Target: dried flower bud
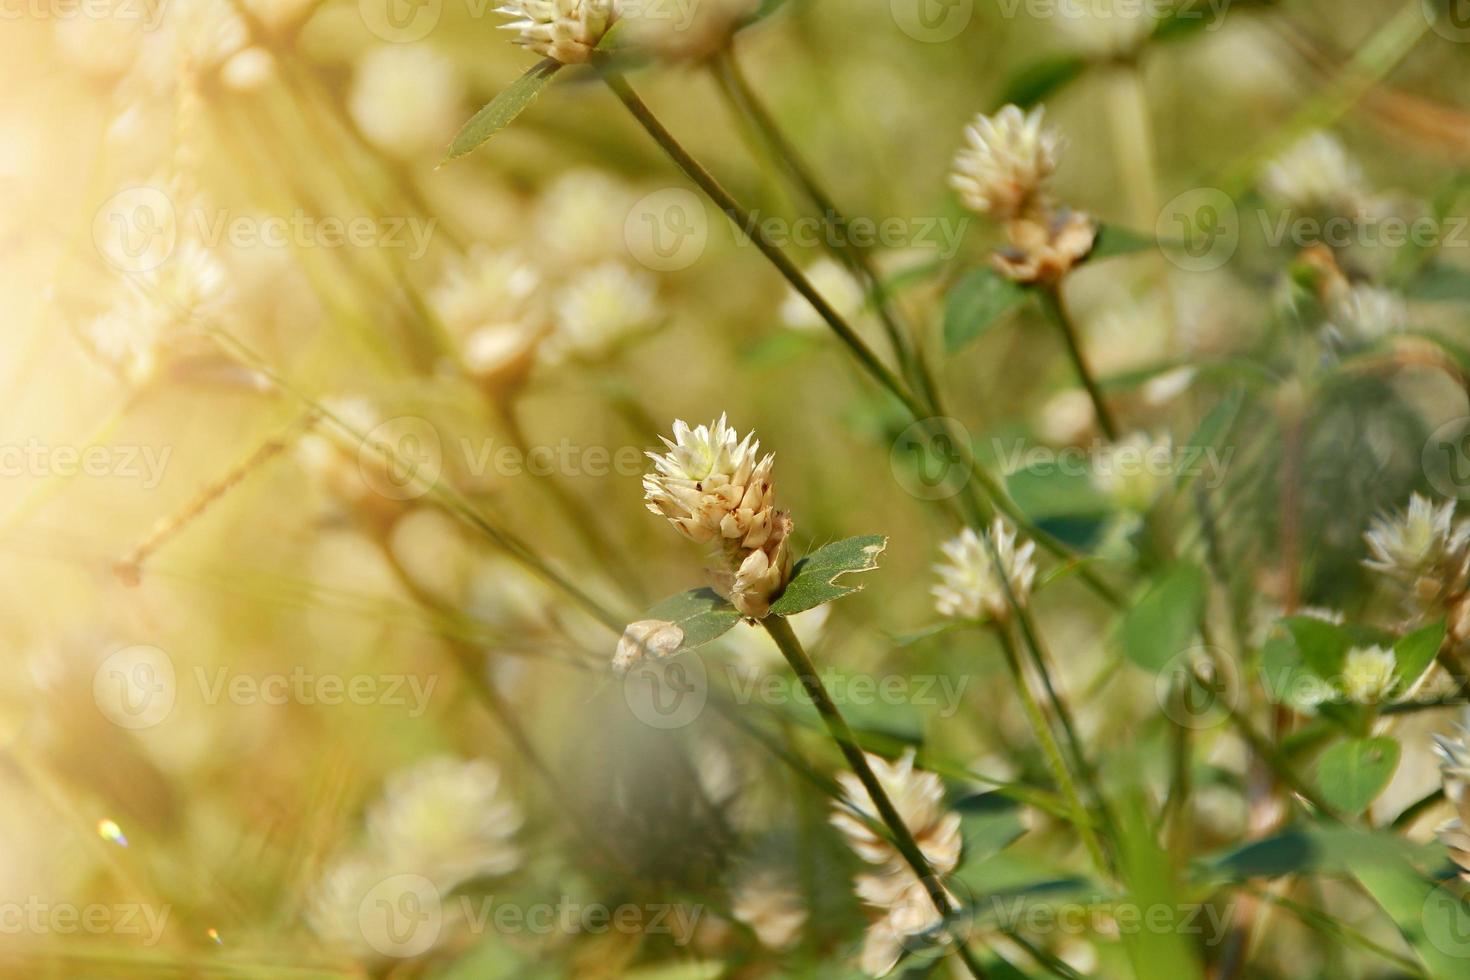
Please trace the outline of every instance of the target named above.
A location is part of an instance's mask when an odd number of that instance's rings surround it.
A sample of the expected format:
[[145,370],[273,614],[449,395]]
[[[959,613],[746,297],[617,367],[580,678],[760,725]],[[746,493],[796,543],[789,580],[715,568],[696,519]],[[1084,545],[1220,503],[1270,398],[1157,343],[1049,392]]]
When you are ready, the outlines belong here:
[[616,0],[507,0],[496,12],[514,19],[500,28],[519,32],[516,43],[565,64],[581,64],[589,60],[598,44],[618,17]]
[[635,666],[650,657],[660,659],[671,655],[679,649],[684,639],[683,630],[674,623],[660,620],[641,620],[628,625],[619,641],[612,663],[613,671],[620,675],[625,674]]

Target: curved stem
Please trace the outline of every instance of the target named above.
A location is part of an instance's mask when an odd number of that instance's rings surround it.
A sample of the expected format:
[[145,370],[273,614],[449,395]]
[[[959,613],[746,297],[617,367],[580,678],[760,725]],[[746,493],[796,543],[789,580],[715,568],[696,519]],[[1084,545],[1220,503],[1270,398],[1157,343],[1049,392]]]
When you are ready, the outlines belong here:
[[1062,300],[1058,286],[1038,290],[1043,306],[1057,326],[1064,340],[1069,356],[1078,375],[1092,402],[1101,429],[1110,440],[1117,440],[1119,429],[1097,382],[1085,360],[1075,328]]
[[[949,921],[956,910],[941,882],[870,766],[853,732],[823,684],[815,667],[784,617],[772,615],[761,621],[805,689],[833,739],[872,800],[898,851],[923,885],[939,914]],[[961,937],[955,937],[956,951],[974,977],[983,978],[986,973],[967,948]]]

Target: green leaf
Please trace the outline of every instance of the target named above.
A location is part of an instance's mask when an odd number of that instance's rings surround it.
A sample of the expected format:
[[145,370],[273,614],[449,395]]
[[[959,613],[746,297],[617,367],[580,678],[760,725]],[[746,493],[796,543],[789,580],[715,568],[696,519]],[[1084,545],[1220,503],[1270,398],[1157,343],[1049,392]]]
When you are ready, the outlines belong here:
[[1364,812],[1388,784],[1397,768],[1400,757],[1400,745],[1392,738],[1381,737],[1340,743],[1325,751],[1318,765],[1317,782],[1322,798],[1335,809],[1347,814],[1355,815]]
[[672,622],[684,632],[683,642],[675,653],[681,653],[714,641],[734,627],[742,618],[740,613],[711,589],[703,588],[680,594],[661,601],[647,611],[642,618]]
[[963,862],[967,865],[987,860],[1003,850],[1026,833],[1020,805],[1014,800],[996,792],[985,792],[968,797],[957,802],[954,808],[960,815],[963,841]]
[[1470,910],[1465,901],[1419,873],[1406,863],[1368,865],[1353,869],[1354,876],[1394,922],[1406,941],[1426,967],[1430,976],[1442,980],[1466,976],[1466,961],[1470,954]]
[[1128,890],[1127,902],[1134,908],[1151,910],[1173,910],[1174,920],[1170,922],[1149,921],[1148,928],[1123,930],[1123,941],[1132,969],[1132,975],[1140,980],[1186,980],[1204,977],[1197,951],[1187,934],[1185,916],[1191,915],[1174,864],[1162,848],[1152,828],[1142,798],[1132,793],[1120,812],[1118,849],[1120,874]]
[[1399,681],[1399,691],[1405,691],[1412,687],[1433,663],[1443,642],[1446,629],[1444,621],[1420,629],[1403,637],[1394,645],[1395,663],[1395,673]]
[[1158,673],[1176,656],[1186,650],[1193,644],[1205,598],[1205,576],[1196,566],[1179,564],[1172,569],[1140,600],[1125,614],[1121,630],[1121,637],[1126,656],[1136,664],[1151,672]]
[[887,537],[880,535],[868,535],[848,539],[827,545],[811,553],[796,564],[791,579],[783,593],[771,606],[771,614],[790,616],[862,590],[862,585],[851,586],[837,582],[841,576],[877,569],[879,555],[887,548]]
[[1023,108],[1028,108],[1045,99],[1080,76],[1087,67],[1087,62],[1084,58],[1073,55],[1064,55],[1044,59],[1028,64],[1010,78],[1000,100],[1002,104],[1011,103]]
[[1354,644],[1353,635],[1341,626],[1314,617],[1299,616],[1288,618],[1282,621],[1289,631],[1305,666],[1320,679],[1335,682],[1340,678],[1346,655]]
[[[1208,413],[1185,444],[1188,449],[1193,451],[1218,450],[1232,431],[1244,397],[1244,390],[1236,386]],[[1198,476],[1201,467],[1183,467],[1176,481],[1176,491],[1182,491]]]
[[978,268],[970,271],[951,289],[947,297],[944,324],[944,335],[946,351],[953,353],[976,339],[999,320],[1001,316],[1017,306],[1029,296],[1026,290],[994,270],[987,268]]
[[1109,224],[1101,224],[1098,230],[1093,247],[1088,256],[1088,260],[1099,260],[1146,251],[1155,248],[1158,243],[1157,239],[1152,235]]
[[499,93],[470,119],[455,137],[441,165],[470,153],[512,122],[538,95],[563,65],[554,59],[548,58],[538,63]]
[[1433,302],[1470,302],[1470,271],[1451,265],[1437,263],[1429,266],[1409,288],[1410,298]]

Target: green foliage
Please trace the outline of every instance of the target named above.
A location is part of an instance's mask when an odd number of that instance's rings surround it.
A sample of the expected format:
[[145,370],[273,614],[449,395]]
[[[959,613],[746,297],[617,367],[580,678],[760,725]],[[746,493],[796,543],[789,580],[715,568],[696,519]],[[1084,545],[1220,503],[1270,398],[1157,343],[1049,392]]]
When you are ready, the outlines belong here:
[[1030,297],[1028,291],[993,269],[983,267],[969,271],[951,289],[947,297],[943,329],[946,348],[951,354],[977,339],[1004,316]]
[[472,152],[512,122],[529,106],[563,66],[554,59],[547,58],[538,63],[499,93],[470,119],[454,138],[441,164],[451,161]]
[[1317,769],[1317,784],[1323,799],[1336,810],[1351,815],[1362,813],[1387,786],[1397,768],[1400,757],[1400,745],[1392,738],[1381,737],[1342,742],[1329,748],[1322,756]]
[[845,575],[877,569],[879,557],[887,547],[887,538],[881,535],[869,535],[851,538],[824,546],[809,554],[795,565],[791,579],[783,593],[770,607],[773,615],[790,616],[860,591],[862,586],[837,582]]
[[1165,572],[1158,582],[1125,614],[1120,633],[1123,649],[1129,660],[1148,671],[1156,673],[1193,644],[1205,598],[1205,576],[1197,566],[1181,564]]
[[684,632],[684,639],[677,653],[693,649],[720,638],[740,621],[742,615],[711,589],[703,588],[683,593],[663,600],[648,610],[643,618],[673,622]]

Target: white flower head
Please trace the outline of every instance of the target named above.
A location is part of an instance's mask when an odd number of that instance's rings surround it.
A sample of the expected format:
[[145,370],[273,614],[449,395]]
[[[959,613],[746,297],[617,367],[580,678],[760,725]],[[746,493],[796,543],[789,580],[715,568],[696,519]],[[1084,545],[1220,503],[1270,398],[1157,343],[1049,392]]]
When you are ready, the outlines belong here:
[[623,675],[639,663],[649,658],[662,659],[675,653],[683,643],[685,632],[675,623],[659,620],[642,620],[629,624],[620,638],[612,663],[614,672]]
[[976,213],[988,214],[1000,220],[1009,220],[1029,212],[1038,201],[1046,181],[1056,169],[1060,138],[1058,132],[1043,127],[1044,110],[1039,106],[1028,115],[1015,105],[1008,105],[992,116],[978,115],[965,131],[967,143],[956,155],[950,183],[960,194],[964,204]]
[[1470,804],[1470,793],[1465,792],[1470,783],[1470,709],[1466,709],[1455,726],[1454,736],[1434,735],[1435,751],[1440,759],[1441,776],[1447,798],[1458,807],[1463,809],[1466,804]]
[[429,302],[445,326],[459,341],[462,359],[470,373],[481,380],[494,381],[516,377],[528,371],[538,347],[547,332],[546,317],[538,300],[541,275],[516,251],[497,251],[477,244],[464,256],[452,261],[437,285],[429,292]]
[[693,541],[706,542],[722,538],[734,540],[746,547],[757,547],[769,532],[774,503],[773,454],[759,457],[759,443],[752,432],[740,439],[723,414],[716,422],[692,428],[681,419],[673,424],[674,439],[661,438],[669,452],[648,454],[656,469],[642,480],[649,511],[668,518],[680,532]]
[[460,122],[464,87],[454,62],[427,45],[387,44],[368,50],[357,63],[347,105],[353,118],[366,137],[381,149],[399,158],[410,159],[445,146]]
[[582,270],[574,275],[560,290],[553,301],[557,348],[584,358],[602,357],[624,338],[654,325],[662,313],[655,280],[649,273],[631,271],[623,264],[609,261]]
[[800,894],[783,873],[770,869],[763,869],[742,878],[732,889],[732,913],[735,920],[749,926],[762,946],[775,951],[787,951],[797,944],[809,914]]
[[617,0],[507,0],[496,12],[513,19],[500,28],[518,32],[516,43],[564,64],[581,64],[589,60],[598,44],[617,18]]
[[436,757],[389,776],[382,799],[367,814],[367,828],[374,846],[392,866],[427,877],[444,892],[481,875],[502,875],[518,868],[523,854],[513,838],[524,820],[520,807],[503,795],[500,770],[488,761]]
[[543,191],[536,203],[532,217],[536,254],[550,268],[579,268],[627,255],[625,225],[637,199],[626,183],[612,174],[594,168],[577,168],[561,174]]
[[[989,619],[1004,623],[1012,612],[1003,582],[1008,581],[1017,603],[1026,604],[1036,575],[1035,543],[1031,541],[1020,542],[1017,533],[1003,518],[998,517],[983,537],[967,527],[956,537],[940,546],[946,560],[934,566],[941,580],[932,590],[938,611],[943,615],[963,619]],[[998,568],[991,549],[991,545],[999,559]]]
[[1351,288],[1334,303],[1331,313],[1333,327],[1347,338],[1361,342],[1370,342],[1404,329],[1409,325],[1409,312],[1407,302],[1402,294],[1389,290],[1360,283]]
[[1341,214],[1352,213],[1367,202],[1369,197],[1363,172],[1336,137],[1325,131],[1319,131],[1305,137],[1268,164],[1262,175],[1261,190],[1280,205],[1309,211],[1326,210]]
[[[900,758],[892,762],[868,753],[866,758],[876,777],[935,873],[942,876],[954,870],[958,863],[963,843],[960,831],[960,816],[946,806],[942,781],[935,773],[915,769],[915,751],[909,748]],[[837,775],[845,797],[835,805],[830,820],[853,850],[866,862],[881,867],[883,874],[864,886],[875,899],[882,881],[906,871],[911,878],[912,871],[887,836],[878,834],[871,825],[880,819],[876,805],[857,776],[849,771]]]
[[[824,256],[804,270],[804,276],[811,285],[843,319],[850,320],[863,311],[866,299],[864,291],[847,268],[830,257]],[[826,322],[816,311],[805,297],[791,287],[780,306],[780,318],[787,327],[804,332],[821,332],[827,328]]]
[[1455,520],[1455,501],[1448,501],[1438,507],[1422,495],[1414,493],[1407,509],[1399,514],[1374,518],[1364,537],[1371,555],[1362,564],[1409,590],[1411,600],[1430,607],[1445,597],[1463,590],[1470,560],[1470,526]]
[[[910,872],[899,890],[890,897],[864,894],[863,882],[859,880],[858,895],[883,913],[866,930],[859,961],[859,968],[870,977],[882,977],[889,974],[916,937],[932,933],[943,924],[943,918],[936,907],[927,887]],[[953,906],[960,903],[946,887],[945,892]]]
[[1155,437],[1139,432],[1101,448],[1095,457],[1092,475],[1094,485],[1120,507],[1140,513],[1149,510],[1155,500],[1168,484],[1174,472],[1174,455],[1171,437],[1167,434]]
[[1375,704],[1384,700],[1391,692],[1395,684],[1396,659],[1393,650],[1374,646],[1363,648],[1352,648],[1345,657],[1342,678],[1342,691],[1350,701],[1360,704]]

